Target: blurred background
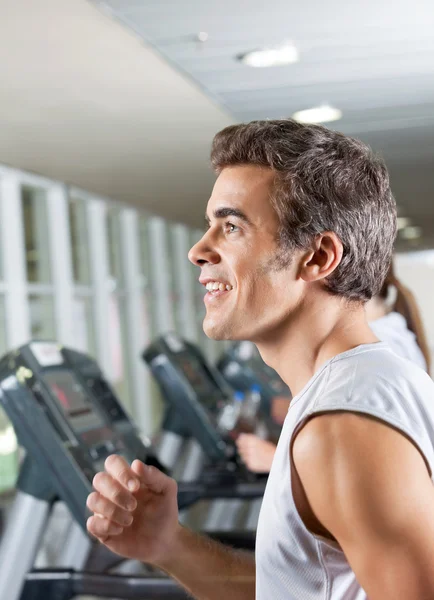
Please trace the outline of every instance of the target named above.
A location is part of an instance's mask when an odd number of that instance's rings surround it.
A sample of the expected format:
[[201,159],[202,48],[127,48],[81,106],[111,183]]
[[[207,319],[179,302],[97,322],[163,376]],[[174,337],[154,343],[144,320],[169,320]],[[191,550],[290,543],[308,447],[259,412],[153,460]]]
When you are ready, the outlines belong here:
[[[0,354],[31,339],[55,339],[95,357],[133,418],[147,435],[154,433],[162,413],[160,396],[139,354],[156,335],[172,330],[199,345],[213,363],[224,345],[208,340],[202,333],[203,289],[186,257],[190,246],[200,237],[205,207],[214,178],[207,160],[212,136],[225,125],[240,121],[293,116],[300,121],[321,123],[362,139],[383,155],[391,172],[392,186],[400,209],[396,264],[398,276],[414,291],[422,311],[432,352],[434,348],[434,82],[434,4],[432,0],[292,1],[191,0],[0,0]],[[0,415],[0,491],[13,489],[17,473],[17,446],[14,432],[4,415]]]

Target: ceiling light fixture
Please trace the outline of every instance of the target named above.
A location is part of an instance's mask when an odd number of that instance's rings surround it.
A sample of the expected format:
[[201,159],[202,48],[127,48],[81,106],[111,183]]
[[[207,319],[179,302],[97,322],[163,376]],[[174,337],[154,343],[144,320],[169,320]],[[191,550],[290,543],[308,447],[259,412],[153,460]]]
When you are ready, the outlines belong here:
[[292,43],[286,43],[279,46],[254,50],[237,56],[238,59],[245,65],[256,68],[264,68],[276,66],[282,66],[298,62],[299,58],[299,54],[296,46]]
[[410,226],[406,227],[400,231],[400,235],[403,239],[408,240],[414,240],[418,239],[422,237],[422,231],[421,227],[415,226]]
[[336,121],[342,118],[342,111],[329,105],[325,104],[320,106],[295,112],[292,117],[300,123],[306,123],[315,124]]
[[405,217],[398,217],[397,220],[397,224],[398,230],[401,230],[411,225],[411,221],[409,218]]

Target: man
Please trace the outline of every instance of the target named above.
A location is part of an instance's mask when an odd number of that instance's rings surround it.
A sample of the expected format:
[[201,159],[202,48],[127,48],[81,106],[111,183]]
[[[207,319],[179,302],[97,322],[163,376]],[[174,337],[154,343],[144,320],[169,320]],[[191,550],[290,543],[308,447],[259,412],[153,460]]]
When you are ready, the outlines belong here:
[[219,545],[178,525],[175,481],[136,460],[130,468],[120,457],[108,457],[105,472],[96,475],[88,506],[95,514],[88,521],[88,531],[116,553],[159,566],[180,582],[198,599],[317,600],[428,600],[434,598],[434,384],[424,371],[395,355],[373,335],[365,320],[364,303],[379,291],[389,266],[396,229],[395,207],[385,166],[362,143],[321,127],[280,120],[228,127],[215,137],[211,158],[218,176],[207,210],[208,230],[190,252],[189,259],[201,269],[200,281],[206,286],[204,331],[213,339],[251,340],[256,344],[265,362],[277,371],[293,393],[265,493],[257,533],[256,558]]

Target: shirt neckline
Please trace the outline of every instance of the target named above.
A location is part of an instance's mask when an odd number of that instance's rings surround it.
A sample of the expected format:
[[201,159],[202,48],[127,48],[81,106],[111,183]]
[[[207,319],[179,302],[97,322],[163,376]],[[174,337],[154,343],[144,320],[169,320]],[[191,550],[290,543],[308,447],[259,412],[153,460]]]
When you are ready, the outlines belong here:
[[291,399],[289,409],[302,398],[313,384],[324,371],[334,362],[345,359],[351,356],[371,350],[378,349],[390,349],[387,343],[379,341],[365,344],[361,344],[353,348],[338,354],[329,359],[321,366],[298,394]]

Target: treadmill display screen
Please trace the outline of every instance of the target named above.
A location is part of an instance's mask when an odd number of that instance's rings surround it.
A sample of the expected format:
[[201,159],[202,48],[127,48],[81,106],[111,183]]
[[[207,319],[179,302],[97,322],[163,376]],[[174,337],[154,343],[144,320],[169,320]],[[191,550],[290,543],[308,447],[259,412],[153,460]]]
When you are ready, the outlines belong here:
[[71,426],[82,439],[84,443],[90,447],[94,445],[98,445],[113,437],[112,432],[108,427],[101,415],[93,407],[91,399],[87,397],[84,389],[71,371],[67,370],[53,370],[44,374],[43,376],[50,389],[55,395],[64,412],[69,419]]
[[193,355],[179,355],[178,358],[181,368],[185,376],[199,397],[201,402],[211,408],[216,404],[216,388],[212,381],[197,358]]
[[90,412],[91,408],[87,400],[83,390],[73,375],[67,370],[57,370],[45,374],[44,378],[46,382],[59,401],[67,415],[71,417],[76,416]]

